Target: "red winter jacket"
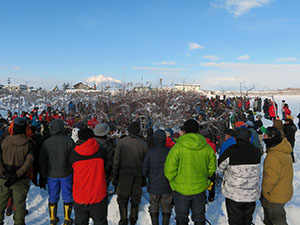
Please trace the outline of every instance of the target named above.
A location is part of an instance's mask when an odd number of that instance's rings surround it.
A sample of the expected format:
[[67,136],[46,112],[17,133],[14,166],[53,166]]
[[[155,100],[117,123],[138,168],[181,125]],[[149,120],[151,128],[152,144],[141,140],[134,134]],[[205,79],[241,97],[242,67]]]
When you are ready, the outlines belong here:
[[291,114],[291,110],[287,107],[282,108],[284,109],[284,113],[285,117],[288,116],[292,115]]
[[209,144],[211,146],[215,153],[216,153],[216,145],[211,139],[207,138],[205,138],[207,142],[207,144]]
[[175,142],[169,137],[166,138],[166,143],[165,147],[169,148],[170,150],[175,144]]
[[95,138],[91,138],[81,144],[76,146],[74,150],[71,154],[71,160],[73,171],[73,198],[76,203],[85,205],[99,203],[106,197],[107,193],[107,187],[105,177],[105,171],[104,166],[106,159],[106,150],[100,147]]

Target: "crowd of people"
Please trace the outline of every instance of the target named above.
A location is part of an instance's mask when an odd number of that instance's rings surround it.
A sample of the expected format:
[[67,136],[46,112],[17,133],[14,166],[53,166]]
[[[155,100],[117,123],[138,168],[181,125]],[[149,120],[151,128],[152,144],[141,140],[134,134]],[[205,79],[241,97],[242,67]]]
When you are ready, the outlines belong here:
[[[54,225],[59,222],[57,211],[61,192],[64,210],[63,224],[68,225],[74,223],[80,225],[88,224],[90,218],[98,225],[107,225],[107,214],[109,198],[108,190],[110,185],[114,186],[120,215],[119,225],[136,224],[143,187],[147,186],[150,199],[149,213],[153,225],[161,224],[166,225],[170,223],[172,208],[175,207],[176,224],[185,225],[189,224],[189,213],[191,209],[191,218],[195,225],[202,225],[206,224],[205,209],[206,201],[214,201],[217,169],[223,173],[223,179],[221,187],[225,200],[229,225],[251,225],[256,203],[260,199],[264,212],[264,224],[269,225],[287,225],[284,206],[292,197],[293,163],[295,159],[293,153],[297,128],[293,121],[288,104],[283,101],[280,115],[277,104],[270,99],[265,99],[262,106],[262,98],[254,98],[252,108],[249,99],[244,97],[228,98],[212,98],[202,98],[190,107],[189,116],[178,130],[168,128],[154,127],[150,118],[144,123],[138,115],[127,124],[127,130],[115,136],[119,129],[119,122],[112,117],[108,121],[98,120],[97,115],[82,118],[76,111],[76,107],[72,102],[67,113],[63,110],[53,110],[50,105],[39,113],[39,108],[35,107],[30,113],[24,111],[20,114],[8,112],[7,119],[0,118],[0,225],[3,224],[5,213],[8,217],[13,211],[15,224],[25,224],[25,217],[28,212],[25,203],[31,182],[43,189],[47,189],[49,196],[48,200],[50,224]],[[262,121],[262,116],[273,121],[273,126],[265,128]],[[262,181],[260,177],[262,154],[265,154]],[[75,219],[71,217],[73,208],[75,213]],[[158,221],[162,212],[162,223]]]

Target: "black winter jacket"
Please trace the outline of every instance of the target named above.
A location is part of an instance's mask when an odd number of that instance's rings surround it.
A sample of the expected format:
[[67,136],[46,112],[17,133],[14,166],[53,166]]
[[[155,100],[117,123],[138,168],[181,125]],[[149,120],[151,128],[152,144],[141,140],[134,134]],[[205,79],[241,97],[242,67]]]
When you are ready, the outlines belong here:
[[75,145],[74,141],[69,137],[64,134],[64,124],[62,120],[56,119],[51,121],[50,126],[50,131],[51,137],[45,140],[41,148],[39,159],[40,165],[40,172],[42,177],[62,178],[68,176],[72,173],[72,169],[69,162],[70,158],[70,152],[74,149]]
[[151,148],[146,154],[143,163],[143,175],[148,178],[148,192],[151,194],[165,194],[173,192],[170,187],[169,182],[164,174],[164,164],[167,156],[170,150],[165,147],[166,139],[166,133],[162,130],[157,130],[153,136],[154,142],[154,148]]

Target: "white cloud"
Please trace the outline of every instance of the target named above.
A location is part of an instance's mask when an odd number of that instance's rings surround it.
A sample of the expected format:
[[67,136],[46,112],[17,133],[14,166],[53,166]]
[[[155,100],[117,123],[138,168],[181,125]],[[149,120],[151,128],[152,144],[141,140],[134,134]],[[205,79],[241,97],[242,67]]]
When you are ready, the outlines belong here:
[[207,59],[212,61],[216,61],[220,60],[218,56],[212,55],[207,55],[202,57],[205,59]]
[[240,56],[236,59],[241,60],[246,60],[250,59],[250,56],[248,55],[244,55]]
[[190,42],[189,44],[188,42],[188,48],[186,52],[188,53],[186,53],[188,56],[191,55],[191,52],[198,49],[204,49],[205,47],[199,44],[194,42]]
[[161,61],[163,62],[155,63],[153,64],[157,65],[176,65],[176,61]]
[[118,80],[108,76],[105,76],[101,74],[100,75],[88,77],[85,82],[88,83],[94,83],[109,82],[122,83],[122,81]]
[[294,62],[298,60],[294,57],[280,57],[282,58],[278,58],[274,61],[277,62]]
[[296,83],[300,83],[300,64],[262,64],[242,63],[211,62],[207,63],[202,63],[201,66],[209,68],[199,76],[204,77],[202,80],[202,86],[207,88],[216,89],[221,85],[229,87],[237,86],[239,81],[246,81],[250,83],[256,83],[261,87],[265,87],[274,89],[279,88],[295,87]]
[[274,0],[213,0],[211,3],[211,5],[224,8],[230,13],[237,17],[241,16],[246,13],[250,10],[254,8],[263,7],[271,3]]
[[169,71],[178,72],[187,70],[188,69],[180,68],[168,68],[152,67],[134,67],[131,69],[138,70],[153,71],[163,71],[161,72]]

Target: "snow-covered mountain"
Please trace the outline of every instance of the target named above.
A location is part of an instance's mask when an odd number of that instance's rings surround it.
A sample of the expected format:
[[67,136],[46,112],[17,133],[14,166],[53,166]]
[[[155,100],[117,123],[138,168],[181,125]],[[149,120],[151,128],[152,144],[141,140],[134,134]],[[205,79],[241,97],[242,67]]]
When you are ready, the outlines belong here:
[[89,86],[94,87],[94,85],[96,85],[96,89],[104,89],[108,87],[110,87],[110,89],[120,88],[123,84],[123,82],[119,80],[107,76],[107,77],[101,74],[100,75],[88,77],[86,81],[84,83]]

